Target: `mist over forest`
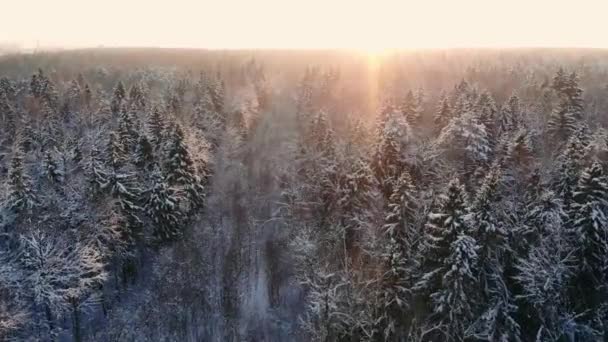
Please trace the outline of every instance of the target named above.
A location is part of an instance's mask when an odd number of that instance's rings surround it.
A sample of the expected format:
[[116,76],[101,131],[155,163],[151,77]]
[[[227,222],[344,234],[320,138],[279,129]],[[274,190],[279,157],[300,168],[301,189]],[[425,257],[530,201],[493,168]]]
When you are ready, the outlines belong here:
[[606,341],[608,335],[608,49],[451,49],[405,50],[376,53],[342,50],[225,50],[110,48],[0,55],[0,341],[535,341]]

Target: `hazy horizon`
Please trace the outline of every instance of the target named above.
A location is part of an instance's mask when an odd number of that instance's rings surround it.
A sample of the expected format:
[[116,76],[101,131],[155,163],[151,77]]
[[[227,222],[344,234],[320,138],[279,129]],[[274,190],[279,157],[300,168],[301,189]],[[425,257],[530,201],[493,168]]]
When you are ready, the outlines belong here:
[[594,0],[581,0],[573,7],[570,2],[542,0],[531,3],[521,0],[508,2],[471,0],[457,3],[437,0],[427,1],[363,1],[355,3],[340,0],[327,3],[319,0],[305,2],[266,0],[251,2],[236,0],[217,2],[209,1],[177,0],[170,3],[153,3],[137,0],[126,3],[116,0],[110,0],[100,4],[86,4],[73,0],[61,0],[45,3],[32,0],[25,0],[5,5],[5,17],[0,23],[0,31],[6,34],[0,38],[0,44],[26,49],[39,48],[134,47],[227,49],[353,49],[370,50],[426,48],[531,48],[536,47],[559,48],[608,48],[608,42],[602,17],[608,8],[607,4]]

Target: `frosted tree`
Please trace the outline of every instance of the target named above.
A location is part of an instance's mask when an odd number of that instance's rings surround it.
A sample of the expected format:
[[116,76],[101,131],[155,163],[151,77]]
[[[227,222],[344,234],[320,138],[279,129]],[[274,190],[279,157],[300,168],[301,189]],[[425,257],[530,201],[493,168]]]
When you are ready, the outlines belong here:
[[225,85],[223,80],[217,78],[208,83],[208,90],[217,113],[224,113],[225,109]]
[[166,124],[161,111],[158,106],[155,106],[150,115],[148,119],[147,127],[150,133],[151,142],[155,147],[157,149],[164,143],[164,139],[166,127]]
[[29,315],[23,293],[26,288],[21,285],[24,274],[18,263],[19,253],[9,248],[3,248],[0,252],[0,340],[12,341],[11,337],[28,323],[31,317]]
[[513,94],[502,107],[500,111],[500,115],[498,125],[499,135],[508,135],[513,133],[520,126],[521,116],[521,107],[519,98],[517,95]]
[[129,92],[128,101],[130,106],[131,106],[137,110],[141,110],[145,109],[147,100],[146,97],[145,85],[139,83],[135,83],[130,87]]
[[491,146],[485,126],[478,121],[475,114],[470,112],[454,119],[446,126],[437,139],[437,145],[442,148],[447,158],[461,165],[466,175],[472,175],[481,167],[487,164],[490,158]]
[[475,104],[475,111],[479,113],[480,122],[482,122],[488,129],[493,128],[498,111],[496,107],[496,104],[494,99],[489,91],[483,91],[480,95]]
[[113,96],[111,103],[111,110],[113,114],[118,114],[122,108],[123,106],[123,101],[126,97],[126,90],[122,81],[119,81],[115,87],[114,89]]
[[385,198],[389,198],[392,193],[392,181],[398,177],[406,166],[404,158],[411,134],[409,125],[404,119],[393,112],[387,119],[382,130],[374,151],[373,168],[377,179],[380,185]]
[[509,242],[509,235],[500,216],[499,204],[503,182],[503,173],[498,163],[490,168],[471,205],[470,223],[474,227],[473,234],[479,247],[478,254],[478,278],[480,293],[480,308],[482,312],[471,327],[467,329],[466,335],[479,339],[491,341],[520,341],[520,326],[516,320],[517,307],[515,303],[515,299],[509,286],[509,280],[506,274],[511,252]]
[[421,118],[422,111],[421,107],[422,99],[417,97],[410,89],[406,94],[401,103],[399,107],[399,110],[407,122],[411,125],[417,125]]
[[177,124],[173,131],[169,148],[165,169],[167,173],[166,178],[167,182],[172,186],[178,187],[188,194],[188,199],[192,205],[192,208],[201,205],[204,198],[204,188],[201,180],[197,174],[195,166],[187,146],[182,128]]
[[460,233],[450,245],[449,254],[444,261],[441,273],[441,285],[430,296],[433,313],[432,317],[445,324],[448,328],[447,340],[459,341],[463,339],[469,326],[472,322],[474,309],[478,303],[477,275],[476,277],[477,251],[478,247],[474,239],[465,233]]
[[47,178],[53,183],[58,184],[63,182],[64,177],[64,173],[56,159],[54,155],[51,151],[46,151],[44,157],[43,164],[44,168],[44,172]]
[[385,269],[381,279],[379,298],[382,308],[380,317],[384,338],[403,336],[407,327],[407,313],[411,304],[411,288],[413,279],[411,272],[413,268],[413,254],[412,247],[414,240],[418,238],[414,230],[416,205],[415,190],[408,173],[404,172],[397,180],[392,194],[387,205],[387,213],[385,217],[384,232],[384,250],[382,254],[382,259]]
[[[573,202],[571,210],[573,242],[578,250],[578,257],[583,278],[578,284],[595,284],[592,289],[600,287],[605,281],[605,268],[608,263],[608,221],[605,214],[608,203],[608,181],[599,162],[594,164],[582,172],[577,186],[573,194]],[[582,292],[583,296],[591,297],[586,285]],[[595,298],[590,301],[598,302],[599,298]]]
[[452,114],[449,98],[447,96],[443,96],[437,109],[434,118],[434,123],[436,132],[439,133],[449,122],[451,120]]
[[80,86],[76,80],[72,80],[67,90],[66,97],[66,103],[70,111],[80,110],[81,102],[81,91]]
[[38,202],[37,196],[30,177],[24,165],[23,153],[18,146],[13,153],[8,178],[8,183],[9,189],[7,201],[7,208],[16,212],[30,211],[35,207]]
[[170,241],[175,240],[181,237],[183,233],[181,227],[181,221],[179,206],[179,196],[177,191],[169,185],[158,168],[153,171],[153,183],[152,188],[148,191],[149,195],[145,205],[145,210],[147,214],[151,219],[154,225],[154,236],[161,241]]
[[68,244],[66,240],[61,237],[55,237],[36,231],[29,235],[20,238],[22,253],[20,262],[25,270],[24,285],[28,287],[36,303],[42,306],[49,324],[50,336],[54,335],[53,328],[54,320],[63,315],[67,310],[72,310],[72,320],[73,336],[75,341],[81,341],[80,328],[80,308],[85,300],[94,294],[107,277],[101,257],[98,251],[91,247],[78,244]]
[[555,177],[554,188],[562,198],[567,211],[568,210],[572,200],[574,190],[578,182],[580,172],[584,161],[585,147],[577,135],[571,135],[567,143],[566,148],[562,153],[558,161],[559,162]]
[[474,239],[469,235],[470,229],[467,225],[467,201],[463,186],[457,179],[450,182],[446,191],[440,198],[437,208],[429,214],[424,240],[418,255],[422,258],[418,278],[414,288],[422,298],[430,298],[429,308],[432,313],[429,319],[444,325],[448,330],[448,334],[442,338],[458,340],[463,338],[466,329],[472,319],[473,309],[476,304],[477,282],[477,271],[478,247]]
[[154,153],[154,149],[148,138],[146,134],[141,134],[137,143],[135,150],[135,164],[144,170],[148,170],[154,162],[155,158]]
[[438,202],[437,206],[429,215],[427,224],[425,226],[425,236],[419,255],[422,255],[421,273],[415,287],[417,291],[428,294],[433,292],[441,287],[441,275],[445,273],[444,264],[451,252],[450,248],[460,235],[465,234],[469,229],[466,224],[467,206],[466,194],[463,187],[457,179],[450,181],[445,193],[440,196]]
[[508,248],[507,243],[507,234],[498,216],[498,211],[496,207],[500,194],[502,182],[502,171],[498,165],[493,165],[486,176],[473,201],[470,209],[471,215],[471,222],[474,226],[474,235],[480,247],[479,253],[480,271],[480,281],[483,291],[489,291],[488,287],[493,285],[490,283],[493,273],[502,274],[502,264],[501,255]]
[[311,68],[307,68],[297,87],[296,100],[296,108],[297,116],[300,122],[305,122],[305,120],[308,116],[313,114],[314,110],[313,95],[314,97],[315,72]]
[[345,312],[344,304],[345,300],[344,295],[345,287],[349,285],[341,279],[340,275],[330,272],[325,269],[314,270],[312,275],[305,280],[303,284],[308,288],[306,312],[300,323],[304,330],[308,332],[312,341],[333,341],[348,337],[348,317]]
[[226,117],[215,111],[215,107],[210,96],[208,91],[205,88],[200,95],[200,98],[194,109],[193,124],[202,131],[204,135],[215,148],[219,145],[221,136],[226,126]]
[[114,132],[110,132],[107,149],[107,162],[108,166],[114,169],[117,169],[123,166],[127,161],[127,152],[122,144],[120,137]]
[[566,76],[564,71],[560,69],[554,78],[552,87],[556,90],[559,99],[559,103],[556,109],[550,115],[547,125],[549,133],[558,139],[565,140],[577,129],[579,122],[582,118],[584,107],[584,103],[582,97],[583,90],[578,86],[578,78],[577,74],[573,72],[570,76]]
[[108,173],[105,167],[105,164],[101,155],[97,147],[94,144],[91,148],[90,154],[86,161],[86,164],[84,165],[85,173],[87,177],[90,188],[88,190],[89,194],[94,197],[98,195],[102,191],[100,190],[107,186],[108,178]]
[[138,140],[139,136],[133,119],[134,115],[131,111],[124,110],[120,113],[118,131],[118,137],[125,154],[132,152]]
[[2,120],[3,125],[2,130],[4,136],[11,142],[12,137],[14,137],[16,130],[16,125],[17,121],[16,117],[16,113],[6,94],[0,91],[0,116]]
[[[550,233],[542,239],[537,247],[531,250],[528,256],[520,258],[516,266],[517,274],[513,277],[521,285],[521,293],[517,297],[524,300],[530,306],[526,311],[527,315],[526,322],[527,330],[531,332],[527,335],[527,340],[546,341],[555,341],[569,337],[574,338],[576,330],[583,328],[572,313],[567,301],[568,286],[572,280],[576,266],[574,252],[569,245],[559,222],[553,222]],[[584,340],[594,340],[587,336]]]
[[312,146],[316,152],[328,157],[334,156],[335,150],[334,152],[335,145],[334,136],[334,132],[326,112],[321,109],[313,118],[309,126],[308,141],[309,146]]

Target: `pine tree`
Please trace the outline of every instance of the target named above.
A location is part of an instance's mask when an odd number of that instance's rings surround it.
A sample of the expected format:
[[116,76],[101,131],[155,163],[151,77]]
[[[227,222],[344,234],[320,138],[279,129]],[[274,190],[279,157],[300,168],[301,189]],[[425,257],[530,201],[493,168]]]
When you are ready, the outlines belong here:
[[118,137],[120,141],[120,144],[124,150],[125,154],[132,152],[138,140],[138,133],[136,129],[135,124],[133,121],[134,114],[129,111],[122,111],[119,118]]
[[152,111],[151,115],[149,117],[147,126],[150,132],[151,142],[154,145],[156,149],[159,149],[164,142],[165,131],[166,127],[165,121],[161,112],[157,105]]
[[182,129],[180,125],[175,125],[171,139],[171,144],[168,153],[168,158],[165,169],[167,173],[166,180],[171,186],[178,186],[188,194],[188,199],[194,208],[202,203],[204,196],[204,189],[201,181],[196,172],[194,164],[187,147]]
[[113,114],[118,114],[123,108],[123,100],[125,99],[126,95],[126,91],[124,85],[121,80],[119,81],[114,89],[112,102],[111,103],[111,110]]
[[565,76],[564,70],[560,69],[554,78],[553,87],[557,92],[559,99],[559,106],[552,112],[547,124],[549,133],[553,135],[554,137],[563,141],[567,139],[577,128],[582,117],[584,109],[584,105],[582,97],[583,92],[578,85],[578,78],[577,74],[573,72],[570,76]]
[[436,112],[434,119],[435,129],[438,134],[444,127],[448,125],[449,121],[451,120],[452,114],[450,105],[449,100],[445,95],[441,100]]
[[557,194],[562,198],[567,211],[569,210],[575,188],[578,182],[580,172],[583,164],[584,152],[584,146],[578,135],[572,135],[568,141],[565,149],[559,159],[559,164],[555,178],[554,184],[554,188]]
[[148,139],[146,134],[141,134],[137,143],[135,153],[135,164],[146,171],[154,162],[154,151],[152,145]]
[[68,107],[70,111],[79,110],[80,108],[81,94],[81,90],[79,85],[76,80],[72,80],[66,94],[67,101]]
[[134,83],[131,87],[129,91],[129,105],[133,107],[133,108],[137,110],[141,110],[145,109],[146,105],[146,96],[143,85],[139,83]]
[[334,132],[325,111],[320,110],[310,123],[308,140],[309,146],[313,146],[314,150],[326,157],[331,157],[334,153],[335,144],[334,137]]
[[433,313],[437,316],[438,320],[447,326],[448,330],[448,340],[460,341],[464,339],[466,331],[471,323],[474,311],[477,304],[477,277],[476,279],[477,251],[478,247],[474,239],[465,233],[462,233],[457,236],[455,241],[451,243],[449,250],[449,254],[445,260],[441,271],[442,277],[441,286],[435,291],[430,296],[433,308]]
[[121,142],[120,137],[114,132],[110,132],[109,140],[108,141],[107,154],[108,158],[107,163],[112,169],[118,169],[126,163],[127,159],[127,154],[124,147]]
[[216,79],[215,81],[209,84],[208,89],[211,96],[212,101],[215,107],[215,111],[218,113],[224,113],[225,101],[224,96],[225,98],[225,86],[223,80]]
[[31,119],[28,115],[23,115],[20,130],[19,128],[18,134],[20,146],[23,152],[26,153],[30,152],[33,147],[35,142],[34,131],[31,123]]
[[179,197],[176,190],[170,186],[157,167],[153,173],[153,183],[152,188],[148,191],[149,196],[145,205],[145,210],[147,214],[152,220],[154,224],[154,236],[161,241],[170,241],[178,239],[182,236],[181,221],[179,206]]
[[2,120],[3,125],[2,130],[4,136],[8,138],[10,144],[16,132],[16,113],[7,96],[4,92],[0,92],[0,116]]
[[103,160],[99,151],[95,145],[91,149],[89,157],[85,166],[85,172],[87,176],[89,185],[90,185],[89,194],[94,197],[98,195],[101,191],[101,190],[107,186],[108,178],[108,174],[105,169]]
[[407,311],[411,304],[411,295],[410,291],[413,280],[411,276],[412,264],[412,243],[417,236],[413,231],[414,226],[416,202],[414,194],[415,190],[408,173],[404,172],[396,181],[393,192],[389,199],[384,227],[384,240],[386,244],[382,257],[383,262],[386,269],[381,280],[380,302],[383,306],[381,317],[383,324],[384,336],[387,340],[391,336],[397,337],[405,333],[407,322]]
[[466,234],[469,229],[466,224],[467,206],[466,194],[463,187],[457,179],[453,179],[449,184],[445,193],[440,196],[438,206],[429,215],[427,224],[425,226],[426,232],[420,255],[423,256],[422,265],[422,272],[416,285],[417,290],[427,294],[437,290],[441,287],[441,275],[445,274],[444,263],[450,255],[452,245],[460,235]]
[[52,182],[56,184],[63,183],[64,173],[61,169],[59,165],[50,151],[46,151],[44,159],[44,168],[46,177]]
[[19,147],[16,147],[12,157],[10,170],[8,176],[9,191],[7,204],[9,209],[15,212],[30,211],[38,204],[37,196],[33,188],[32,182],[27,172],[24,167],[23,160],[23,153]]
[[490,158],[491,147],[486,128],[483,124],[479,123],[474,113],[470,112],[454,119],[446,126],[437,139],[438,146],[443,148],[444,152],[448,158],[461,165],[465,173],[472,181],[472,175],[481,167],[485,166]]
[[488,91],[483,91],[479,97],[475,105],[474,111],[477,115],[478,122],[484,125],[487,133],[491,148],[496,145],[497,126],[496,123],[497,110],[495,102],[492,96]]
[[606,253],[608,253],[608,221],[605,215],[608,203],[608,181],[599,162],[594,164],[583,171],[580,177],[577,187],[573,194],[573,199],[572,210],[574,243],[580,248],[580,260],[582,269],[589,272],[596,278],[596,283],[601,284],[604,278],[604,271],[603,269],[606,265]]
[[420,103],[421,99],[417,99],[413,92],[409,90],[401,103],[399,110],[405,119],[409,124],[413,126],[418,124],[421,118],[421,110]]
[[314,78],[315,76],[313,72],[310,68],[307,68],[302,78],[299,83],[297,91],[296,104],[296,110],[298,119],[305,122],[305,120],[301,120],[306,118],[314,112],[313,98],[314,86]]
[[500,112],[500,116],[498,125],[499,135],[507,135],[511,134],[517,130],[520,125],[521,117],[521,109],[519,97],[517,95],[513,94],[502,107]]
[[387,198],[392,194],[392,181],[402,173],[405,167],[404,154],[411,135],[409,126],[405,120],[400,116],[393,112],[387,119],[385,123],[374,152],[373,169],[384,196]]

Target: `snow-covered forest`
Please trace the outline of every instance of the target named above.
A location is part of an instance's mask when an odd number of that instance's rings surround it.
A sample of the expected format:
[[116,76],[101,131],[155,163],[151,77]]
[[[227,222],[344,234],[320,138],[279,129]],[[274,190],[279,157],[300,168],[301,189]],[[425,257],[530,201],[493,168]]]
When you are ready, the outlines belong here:
[[378,55],[341,51],[220,51],[141,49],[94,49],[0,56],[0,341],[605,341],[608,334],[608,52],[601,50],[445,50],[407,51]]

